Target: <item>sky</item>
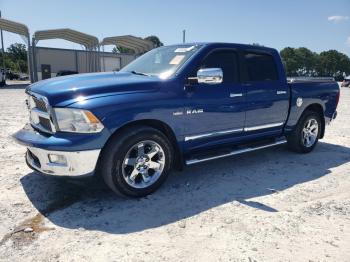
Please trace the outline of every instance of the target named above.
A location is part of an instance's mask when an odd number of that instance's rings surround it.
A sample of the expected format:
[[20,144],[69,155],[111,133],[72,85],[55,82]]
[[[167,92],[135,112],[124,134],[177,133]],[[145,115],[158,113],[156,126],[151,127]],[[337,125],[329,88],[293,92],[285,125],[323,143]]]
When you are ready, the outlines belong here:
[[[186,29],[186,42],[212,42],[257,43],[280,50],[285,47],[307,47],[313,51],[318,52],[335,49],[350,56],[350,0],[295,0],[291,1],[273,0],[208,0],[180,0],[172,1],[150,0],[144,1],[138,0],[128,1],[116,0],[112,1],[106,0],[76,0],[44,1],[32,0],[28,1],[8,0],[0,0],[0,8],[3,18],[26,24],[32,34],[38,30],[65,28],[71,28],[98,37],[101,41],[104,37],[130,34],[141,37],[145,37],[149,35],[157,35],[165,45],[182,43],[182,30]],[[61,40],[46,40],[38,42],[40,46],[63,48],[83,49],[80,45]],[[24,43],[22,38],[16,35],[4,32],[4,41],[6,47],[12,43],[17,42]],[[110,50],[112,46],[105,49]]]

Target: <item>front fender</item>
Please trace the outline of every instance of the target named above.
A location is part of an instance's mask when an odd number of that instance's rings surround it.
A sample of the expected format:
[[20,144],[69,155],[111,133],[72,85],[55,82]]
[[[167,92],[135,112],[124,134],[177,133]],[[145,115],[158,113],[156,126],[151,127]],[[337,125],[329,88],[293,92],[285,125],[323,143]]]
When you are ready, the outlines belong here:
[[141,92],[125,95],[117,95],[92,99],[82,102],[78,102],[71,105],[70,107],[89,110],[94,113],[108,130],[112,134],[121,127],[127,124],[135,121],[152,119],[160,121],[168,125],[174,133],[177,139],[180,139],[181,135],[183,132],[181,123],[176,122],[178,119],[173,116],[173,112],[183,109],[183,104],[181,100],[176,100],[176,93],[170,92]]

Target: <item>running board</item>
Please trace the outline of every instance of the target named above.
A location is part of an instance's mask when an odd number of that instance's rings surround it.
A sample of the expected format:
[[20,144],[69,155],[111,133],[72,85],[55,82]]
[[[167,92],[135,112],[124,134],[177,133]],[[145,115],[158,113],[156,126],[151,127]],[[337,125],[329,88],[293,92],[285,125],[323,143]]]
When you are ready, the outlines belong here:
[[201,157],[196,158],[187,160],[185,161],[186,165],[190,165],[199,163],[203,162],[217,159],[245,153],[258,150],[275,146],[287,143],[287,140],[283,138],[272,143],[265,144],[257,146],[251,146],[244,148],[232,150],[231,152],[226,153],[214,156],[206,157],[201,158]]

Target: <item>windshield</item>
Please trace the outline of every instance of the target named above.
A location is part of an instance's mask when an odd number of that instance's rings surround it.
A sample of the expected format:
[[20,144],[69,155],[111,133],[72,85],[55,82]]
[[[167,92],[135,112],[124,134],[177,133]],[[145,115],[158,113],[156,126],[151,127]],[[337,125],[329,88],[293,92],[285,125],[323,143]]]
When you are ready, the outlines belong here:
[[121,70],[125,72],[131,72],[137,74],[142,74],[156,76],[165,79],[175,74],[182,64],[183,64],[198,50],[200,46],[196,45],[178,45],[176,46],[170,46],[160,47],[152,50],[146,53],[135,60]]

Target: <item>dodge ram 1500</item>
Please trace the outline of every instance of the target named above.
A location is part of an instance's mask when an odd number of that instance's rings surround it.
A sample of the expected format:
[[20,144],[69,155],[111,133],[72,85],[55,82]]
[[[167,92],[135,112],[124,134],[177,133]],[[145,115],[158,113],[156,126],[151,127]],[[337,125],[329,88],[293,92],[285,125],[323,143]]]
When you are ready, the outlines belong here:
[[337,83],[329,79],[287,79],[279,53],[274,49],[258,46],[224,43],[196,43],[161,47],[152,50],[141,56],[118,72],[94,73],[60,77],[35,83],[26,89],[30,120],[28,124],[14,135],[16,140],[27,147],[26,160],[29,167],[41,173],[62,176],[77,176],[95,174],[102,178],[111,189],[123,195],[139,197],[152,193],[165,181],[171,169],[202,162],[287,143],[292,150],[302,153],[310,152],[324,135],[326,125],[335,117],[340,92]]

